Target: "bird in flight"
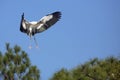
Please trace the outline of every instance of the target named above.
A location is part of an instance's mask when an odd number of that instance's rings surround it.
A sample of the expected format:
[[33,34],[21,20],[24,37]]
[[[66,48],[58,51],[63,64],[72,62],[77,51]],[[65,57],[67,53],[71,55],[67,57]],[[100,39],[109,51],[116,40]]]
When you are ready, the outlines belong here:
[[[56,12],[49,14],[43,17],[38,21],[36,21],[28,22],[24,17],[24,12],[21,17],[23,18],[21,18],[20,27],[20,31],[26,34],[30,37],[30,41],[33,35],[34,39],[34,40],[36,44],[36,46],[38,46],[37,42],[35,38],[35,34],[40,33],[46,30],[53,25],[58,21],[59,21],[59,20],[61,17],[61,12],[60,11],[56,11]],[[29,48],[32,48],[30,44]]]

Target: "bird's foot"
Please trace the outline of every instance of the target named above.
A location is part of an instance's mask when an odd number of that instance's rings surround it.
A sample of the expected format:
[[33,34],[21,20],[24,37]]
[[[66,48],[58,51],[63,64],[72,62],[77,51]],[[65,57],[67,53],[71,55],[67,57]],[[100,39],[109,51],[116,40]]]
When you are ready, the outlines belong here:
[[32,49],[32,46],[29,46],[29,49]]
[[39,48],[38,44],[37,46],[36,44],[36,48]]

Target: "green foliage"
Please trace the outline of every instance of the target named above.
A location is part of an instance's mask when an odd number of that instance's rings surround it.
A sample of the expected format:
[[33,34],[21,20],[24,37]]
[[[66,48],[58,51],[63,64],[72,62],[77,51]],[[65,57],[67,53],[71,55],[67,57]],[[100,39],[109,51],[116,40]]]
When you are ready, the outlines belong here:
[[8,42],[6,45],[6,51],[3,56],[2,52],[0,52],[0,75],[3,75],[1,76],[0,76],[2,79],[7,80],[15,80],[13,79],[22,80],[39,80],[40,78],[40,72],[37,68],[36,66],[32,66],[28,57],[27,53],[24,51],[22,51],[20,47],[16,45],[15,44],[14,48],[11,48],[9,44]]
[[55,73],[53,78],[49,79],[52,80],[72,80],[70,73],[65,69],[61,69],[59,72]]
[[90,61],[78,66],[79,67],[73,68],[75,69],[69,70],[69,71],[65,69],[61,69],[60,71],[56,72],[50,80],[120,80],[120,59],[118,58],[113,57],[109,57],[103,60],[99,60],[96,58],[92,60],[90,60]]

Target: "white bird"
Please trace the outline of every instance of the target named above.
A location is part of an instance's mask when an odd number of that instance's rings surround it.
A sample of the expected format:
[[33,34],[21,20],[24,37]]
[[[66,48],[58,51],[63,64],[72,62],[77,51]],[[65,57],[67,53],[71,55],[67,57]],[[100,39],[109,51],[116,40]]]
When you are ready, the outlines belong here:
[[46,30],[53,25],[58,21],[59,21],[59,20],[61,17],[61,12],[57,11],[56,12],[49,14],[45,16],[38,21],[36,21],[28,22],[24,17],[24,12],[22,15],[20,26],[20,31],[27,34],[29,37],[30,35],[30,40],[32,36],[34,36],[34,40],[35,40],[37,46],[37,43],[34,35],[37,33],[40,33]]

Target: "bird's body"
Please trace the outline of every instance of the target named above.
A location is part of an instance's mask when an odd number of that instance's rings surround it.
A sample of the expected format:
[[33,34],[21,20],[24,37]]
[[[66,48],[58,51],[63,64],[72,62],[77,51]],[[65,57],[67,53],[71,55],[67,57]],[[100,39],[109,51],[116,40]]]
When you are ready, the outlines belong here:
[[40,33],[46,30],[57,22],[61,17],[61,12],[57,11],[57,12],[52,13],[45,16],[38,21],[35,21],[29,22],[24,18],[24,14],[23,12],[22,17],[20,25],[20,31],[27,34],[29,37],[30,35],[30,38],[35,35],[35,34]]

